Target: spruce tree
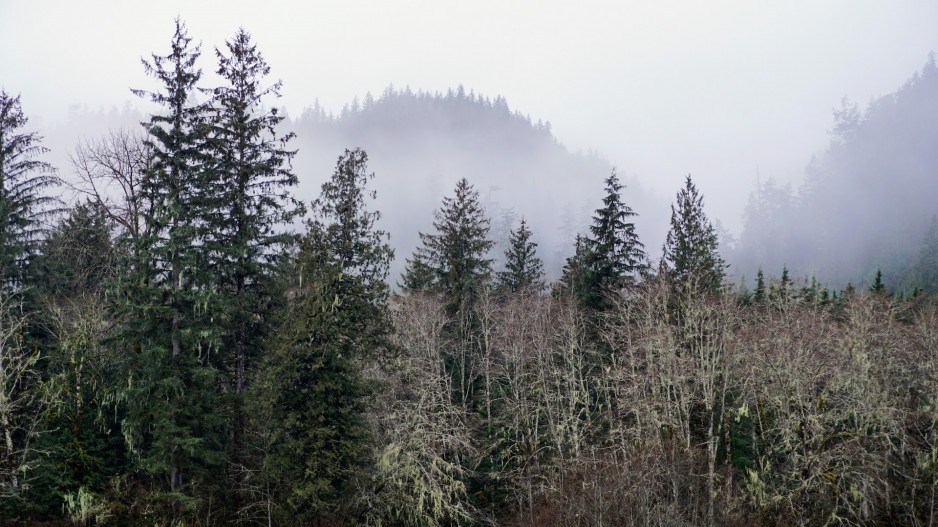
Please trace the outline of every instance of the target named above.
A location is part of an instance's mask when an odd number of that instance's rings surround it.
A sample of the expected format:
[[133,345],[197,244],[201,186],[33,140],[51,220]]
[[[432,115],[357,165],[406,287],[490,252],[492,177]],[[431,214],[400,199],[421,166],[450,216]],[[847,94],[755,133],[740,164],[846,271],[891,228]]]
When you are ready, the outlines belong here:
[[212,320],[217,300],[208,266],[208,247],[205,243],[213,188],[207,165],[207,105],[196,100],[201,70],[196,67],[200,46],[193,45],[183,23],[177,19],[169,54],[142,61],[146,72],[160,83],[159,91],[132,90],[161,108],[145,123],[151,160],[141,188],[153,206],[145,219],[145,234],[138,238],[129,274],[124,281],[124,301],[114,313],[124,320],[123,341],[127,347],[125,392],[121,396],[126,403],[125,436],[138,457],[139,469],[149,477],[149,509],[173,524],[184,523],[198,514],[219,482],[218,471],[224,459],[225,432],[218,392],[219,375],[212,361],[218,345]]
[[371,391],[362,367],[389,347],[390,322],[387,310],[388,289],[386,278],[393,254],[386,233],[375,227],[380,213],[368,210],[367,200],[375,197],[366,187],[373,175],[367,172],[367,154],[358,148],[341,155],[331,180],[323,185],[321,195],[312,205],[314,215],[300,244],[298,255],[290,268],[290,299],[272,341],[271,352],[263,363],[260,383],[252,389],[254,403],[269,430],[270,443],[265,447],[264,474],[277,496],[279,512],[288,523],[312,521],[336,515],[349,503],[348,496],[353,475],[363,463],[367,452],[368,427],[364,417],[365,397]]
[[722,288],[726,266],[718,252],[718,242],[715,229],[703,211],[703,199],[688,174],[685,180],[685,186],[677,193],[676,204],[671,207],[671,226],[664,245],[662,263],[668,278],[678,290],[688,293],[716,293]]
[[52,213],[51,209],[55,202],[53,198],[43,195],[43,190],[57,183],[52,166],[39,158],[48,151],[41,145],[42,137],[35,132],[24,131],[29,120],[22,110],[19,96],[14,97],[0,89],[0,285],[8,292],[18,290],[25,284],[28,265],[37,252],[43,230],[40,221]]
[[[216,49],[219,76],[226,84],[212,90],[210,128],[209,175],[212,192],[206,208],[205,237],[210,259],[207,263],[219,295],[219,308],[225,316],[216,318],[216,324],[221,324],[218,366],[226,374],[231,395],[232,461],[235,474],[243,474],[245,419],[242,400],[249,373],[258,358],[270,320],[270,298],[275,297],[273,273],[295,237],[282,228],[302,212],[303,206],[292,197],[288,190],[299,182],[290,165],[295,152],[286,148],[294,133],[280,134],[278,128],[284,118],[274,108],[265,106],[269,98],[279,97],[280,81],[265,88],[264,80],[270,69],[247,32],[241,28],[225,45],[225,50]],[[239,476],[235,485],[242,486]]]
[[498,274],[498,282],[501,287],[512,292],[527,289],[538,291],[543,290],[545,285],[543,279],[544,272],[543,263],[536,253],[537,244],[531,240],[532,233],[523,217],[517,230],[511,230],[509,234],[509,247],[505,254],[506,261],[505,265],[506,269]]

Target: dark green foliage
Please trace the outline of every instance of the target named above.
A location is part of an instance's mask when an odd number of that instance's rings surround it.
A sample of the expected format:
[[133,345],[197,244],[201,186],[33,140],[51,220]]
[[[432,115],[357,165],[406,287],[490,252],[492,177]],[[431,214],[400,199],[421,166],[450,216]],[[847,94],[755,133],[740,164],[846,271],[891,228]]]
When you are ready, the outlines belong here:
[[434,234],[420,233],[422,245],[409,262],[409,267],[403,279],[405,285],[425,282],[426,270],[424,264],[433,270],[433,280],[430,289],[441,292],[445,296],[449,314],[469,310],[480,290],[488,284],[492,273],[492,260],[486,257],[495,243],[488,239],[489,221],[480,205],[478,192],[464,178],[457,181],[454,197],[444,197],[442,206],[434,212]]
[[278,296],[277,285],[273,280],[275,270],[296,238],[281,226],[291,223],[304,209],[291,195],[289,190],[299,182],[290,167],[295,151],[286,148],[294,133],[279,134],[278,128],[283,118],[268,100],[279,96],[280,81],[264,88],[263,82],[270,69],[247,32],[242,29],[221,50],[216,49],[219,76],[226,84],[212,90],[210,127],[206,214],[204,218],[206,254],[211,283],[218,296],[215,317],[219,335],[219,351],[215,361],[227,380],[229,421],[232,435],[230,447],[231,482],[239,493],[244,491],[247,460],[243,395],[249,381],[248,377],[262,352],[271,321],[271,299]]
[[505,271],[498,273],[498,283],[501,288],[514,292],[525,289],[540,291],[544,289],[545,285],[543,279],[544,272],[542,260],[536,254],[537,244],[531,240],[532,233],[528,226],[523,217],[518,228],[509,232],[509,247],[505,254]]
[[594,285],[601,294],[615,293],[620,289],[636,285],[647,268],[644,246],[640,241],[636,232],[634,223],[628,220],[638,215],[628,205],[623,202],[621,194],[623,187],[614,170],[605,181],[605,194],[602,207],[596,210],[590,230],[588,263]]
[[874,283],[870,287],[870,291],[875,294],[885,294],[885,286],[883,282],[882,270],[878,268],[874,279]]
[[313,204],[314,219],[310,221],[295,261],[291,264],[288,304],[272,340],[270,353],[262,363],[259,382],[251,391],[257,415],[264,416],[258,423],[259,436],[265,439],[262,472],[271,497],[286,523],[305,522],[341,514],[351,503],[352,481],[366,459],[369,433],[364,414],[365,396],[372,392],[362,368],[364,360],[373,360],[389,346],[390,325],[386,305],[388,290],[385,281],[393,254],[387,242],[387,234],[375,227],[379,214],[366,209],[366,199],[375,197],[368,189],[367,154],[357,149],[340,156],[332,179],[323,185],[320,197]]
[[677,290],[689,294],[705,293],[710,294],[716,293],[722,289],[726,266],[718,253],[718,242],[715,230],[703,211],[703,200],[688,174],[685,181],[685,186],[676,195],[676,205],[672,205],[671,225],[663,249],[662,266],[668,278]]
[[7,289],[17,290],[24,284],[27,267],[35,254],[43,231],[41,221],[50,214],[54,199],[43,194],[43,190],[57,183],[52,166],[38,158],[48,150],[41,146],[42,137],[36,133],[23,130],[29,121],[22,110],[19,96],[14,97],[0,89],[0,285]]
[[100,205],[89,202],[78,205],[51,230],[47,239],[43,242],[41,255],[37,260],[37,285],[43,296],[49,295],[71,297],[93,294],[102,295],[113,282],[116,276],[120,255],[112,239],[113,225]]
[[429,256],[426,249],[421,246],[416,249],[411,257],[405,260],[406,264],[401,279],[397,286],[406,292],[423,292],[432,290],[435,284],[436,274],[429,262]]
[[603,301],[591,280],[593,276],[590,272],[589,264],[592,259],[588,240],[577,234],[574,245],[574,254],[566,260],[560,281],[555,287],[555,292],[569,294],[578,301],[578,305],[585,306],[595,305]]
[[215,278],[209,271],[209,246],[204,243],[211,228],[212,185],[207,160],[208,120],[207,105],[194,102],[201,71],[194,66],[199,54],[199,46],[193,46],[182,22],[177,20],[170,53],[144,62],[145,70],[160,82],[161,92],[134,91],[161,107],[147,122],[148,144],[152,157],[149,171],[145,175],[143,191],[154,205],[145,219],[146,233],[138,239],[134,259],[122,284],[123,298],[114,313],[123,323],[123,332],[119,339],[126,355],[123,399],[127,412],[122,428],[151,491],[147,509],[178,523],[208,507],[217,488],[217,468],[223,463],[226,432],[217,389],[221,380],[213,358],[218,346],[217,329],[212,323],[217,295],[211,287]]
[[766,299],[766,287],[764,274],[761,268],[757,272],[757,276],[755,292],[754,291],[753,301],[758,304],[764,303]]

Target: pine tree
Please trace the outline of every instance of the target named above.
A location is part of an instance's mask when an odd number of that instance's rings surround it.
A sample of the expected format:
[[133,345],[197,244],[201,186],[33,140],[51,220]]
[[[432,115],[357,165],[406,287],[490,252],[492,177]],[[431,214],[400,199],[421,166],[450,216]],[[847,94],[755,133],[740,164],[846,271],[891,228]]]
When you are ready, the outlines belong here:
[[232,464],[236,474],[243,474],[245,419],[242,398],[246,387],[248,374],[258,357],[271,316],[269,299],[276,295],[272,278],[275,269],[295,237],[281,228],[302,213],[303,206],[291,196],[289,190],[299,182],[289,165],[296,151],[286,149],[294,133],[280,134],[277,129],[284,118],[273,108],[264,107],[268,98],[279,96],[280,81],[265,88],[262,83],[271,70],[245,30],[240,29],[232,39],[226,42],[225,51],[216,49],[219,77],[227,83],[212,90],[210,154],[211,201],[207,203],[205,238],[210,257],[208,265],[219,293],[219,307],[225,313],[218,367],[226,373],[232,396]]
[[353,473],[362,465],[367,449],[368,428],[364,416],[364,397],[371,392],[361,365],[389,347],[390,322],[387,310],[388,288],[385,280],[393,254],[386,233],[376,228],[380,213],[367,210],[366,198],[374,199],[374,193],[368,190],[367,154],[358,148],[340,156],[332,179],[323,185],[320,197],[312,203],[313,215],[293,266],[289,303],[274,338],[270,356],[263,363],[260,385],[254,389],[259,415],[269,412],[270,441],[264,463],[266,480],[271,481],[282,512],[290,523],[337,515],[347,496]]
[[685,181],[685,186],[676,195],[676,205],[672,205],[671,226],[664,245],[662,263],[669,280],[681,291],[689,293],[717,293],[722,287],[726,266],[718,252],[718,242],[715,230],[703,211],[703,199],[688,174]]
[[588,238],[587,257],[588,281],[592,290],[589,295],[593,300],[590,307],[603,307],[608,296],[628,287],[636,285],[647,268],[644,246],[640,241],[636,232],[634,223],[628,220],[638,215],[629,206],[622,201],[621,193],[623,188],[614,169],[605,181],[605,194],[602,207],[596,210],[590,230],[592,236]]
[[150,478],[151,496],[145,498],[174,524],[185,522],[209,502],[203,500],[219,482],[217,470],[224,460],[225,431],[218,392],[219,376],[212,362],[218,343],[211,321],[217,299],[212,284],[206,239],[213,188],[207,165],[207,104],[196,102],[197,86],[202,71],[196,67],[200,46],[193,46],[183,23],[177,19],[170,54],[142,61],[146,72],[159,80],[161,91],[132,90],[162,108],[146,124],[151,163],[141,188],[153,206],[144,221],[146,233],[138,238],[130,271],[124,282],[124,301],[114,313],[124,321],[123,341],[128,348],[125,364],[126,390],[122,395],[127,411],[123,430],[132,450],[138,454],[139,469]]
[[43,190],[57,183],[52,166],[38,158],[48,151],[41,144],[43,138],[35,132],[27,132],[23,130],[29,121],[22,110],[19,96],[13,97],[0,89],[0,286],[9,291],[19,290],[25,284],[27,268],[41,241],[42,229],[41,220],[52,213],[51,208],[56,200],[43,194]]
[[537,291],[543,290],[545,286],[543,279],[544,271],[543,263],[536,253],[537,244],[531,240],[532,233],[523,217],[517,230],[511,230],[509,234],[509,247],[505,254],[506,264],[506,269],[498,274],[499,285],[506,290],[514,292],[526,289]]

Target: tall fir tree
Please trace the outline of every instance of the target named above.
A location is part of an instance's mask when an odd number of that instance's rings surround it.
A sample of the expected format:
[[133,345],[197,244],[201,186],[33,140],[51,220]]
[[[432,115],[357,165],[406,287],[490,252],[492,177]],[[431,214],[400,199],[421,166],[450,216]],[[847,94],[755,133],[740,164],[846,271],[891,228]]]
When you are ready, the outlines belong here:
[[518,229],[509,231],[509,246],[505,254],[505,270],[498,273],[498,280],[499,286],[506,290],[513,292],[524,290],[540,291],[545,288],[543,263],[536,253],[537,244],[531,240],[533,232],[528,228],[526,220],[522,218]]
[[323,185],[321,195],[312,205],[313,216],[291,269],[289,302],[273,339],[270,355],[263,361],[260,382],[252,389],[253,401],[269,430],[263,465],[265,481],[270,482],[277,510],[286,523],[311,522],[349,514],[351,486],[368,453],[368,425],[365,419],[365,397],[371,388],[362,367],[389,347],[390,321],[387,310],[388,288],[386,280],[393,253],[388,243],[388,234],[376,227],[380,213],[368,210],[367,200],[376,197],[366,186],[373,175],[367,172],[367,154],[359,148],[341,155],[332,178]]
[[457,183],[453,197],[444,197],[441,208],[434,212],[434,234],[420,233],[422,246],[417,249],[403,277],[404,284],[418,284],[426,281],[424,264],[432,270],[433,278],[430,289],[443,293],[449,314],[470,309],[479,291],[489,283],[492,273],[492,261],[487,255],[495,243],[488,238],[490,222],[481,206],[478,193],[463,177]]
[[726,266],[719,254],[716,231],[703,210],[703,199],[688,174],[685,180],[685,186],[677,193],[676,203],[672,205],[671,225],[663,249],[662,266],[669,280],[680,291],[691,293],[715,293],[722,289]]
[[605,195],[603,199],[603,206],[596,210],[590,230],[591,235],[583,240],[580,275],[575,281],[581,285],[575,290],[582,306],[600,310],[608,307],[609,297],[625,288],[636,285],[647,270],[646,256],[644,252],[644,246],[639,239],[634,224],[630,219],[638,215],[622,199],[622,186],[614,169],[605,181]]
[[124,433],[151,490],[148,510],[174,525],[186,523],[216,501],[211,498],[218,489],[218,470],[223,463],[226,434],[218,390],[220,378],[212,360],[219,344],[212,320],[218,302],[208,264],[207,231],[212,228],[210,215],[213,188],[207,162],[208,106],[196,100],[201,70],[195,66],[200,53],[187,34],[184,24],[177,18],[169,54],[142,61],[146,72],[160,83],[160,91],[133,90],[135,94],[148,99],[162,110],[145,122],[151,161],[141,188],[153,206],[145,220],[147,233],[138,238],[130,275],[124,281],[124,301],[114,313],[124,320],[123,340],[127,347]]
[[242,401],[250,371],[260,355],[271,318],[270,299],[276,296],[274,272],[296,237],[282,228],[304,211],[302,205],[290,195],[290,188],[297,185],[298,179],[290,167],[295,151],[286,148],[294,133],[281,134],[278,129],[284,118],[276,109],[267,105],[268,99],[279,97],[280,81],[265,87],[263,83],[270,69],[247,32],[241,28],[232,39],[226,42],[224,50],[216,49],[219,76],[226,84],[212,90],[210,127],[209,174],[212,193],[207,209],[205,240],[210,259],[207,263],[219,295],[219,308],[224,315],[216,318],[216,324],[221,325],[218,367],[225,374],[231,399],[231,467],[235,486],[242,487],[245,470],[245,418]]
[[43,232],[41,220],[51,214],[55,199],[43,194],[45,189],[56,184],[58,180],[51,165],[39,158],[48,151],[41,144],[42,138],[38,133],[25,131],[28,119],[22,110],[19,96],[12,96],[0,89],[0,284],[7,292],[20,290],[26,281],[27,269],[38,248]]

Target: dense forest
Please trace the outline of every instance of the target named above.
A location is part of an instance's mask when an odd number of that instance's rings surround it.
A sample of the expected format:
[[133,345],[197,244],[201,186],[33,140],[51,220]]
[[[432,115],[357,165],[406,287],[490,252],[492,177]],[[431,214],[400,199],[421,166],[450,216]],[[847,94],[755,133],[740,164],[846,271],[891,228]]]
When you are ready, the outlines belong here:
[[[406,104],[494,111],[526,132],[487,138],[446,111],[428,112],[418,130],[363,142],[373,155],[409,141],[434,150],[434,119],[509,151],[530,148],[531,123],[504,104],[459,91],[442,96],[391,90],[336,117],[314,110],[292,123],[274,104],[280,87],[249,34],[242,30],[213,53],[220,86],[203,85],[200,50],[179,20],[168,51],[142,61],[159,88],[134,92],[157,108],[138,129],[114,129],[79,144],[70,159],[74,176],[65,186],[15,96],[0,91],[0,521],[12,525],[733,525],[934,525],[938,503],[938,308],[926,279],[896,290],[868,253],[838,244],[825,253],[870,272],[869,287],[828,287],[813,279],[797,279],[769,255],[753,261],[754,287],[734,287],[700,189],[689,175],[675,194],[662,247],[643,243],[634,196],[611,167],[602,166],[604,180],[586,225],[577,228],[556,281],[549,277],[541,238],[543,215],[507,214],[516,204],[504,204],[497,218],[471,176],[453,178],[433,212],[425,211],[427,228],[411,233],[400,274],[376,196],[394,183],[379,184],[365,149],[341,144],[358,119],[382,120],[393,130]],[[836,136],[801,207],[831,205],[824,188],[856,166],[883,187],[913,185],[877,180],[875,169],[894,174],[887,156],[855,160],[886,144],[885,116],[937,77],[932,63],[901,92],[862,115],[848,103],[838,116]],[[290,124],[337,158],[313,201],[298,200],[300,153]],[[780,250],[791,247],[758,237],[759,200],[770,193],[759,185],[742,243]],[[934,277],[935,226],[917,264],[918,277]],[[482,163],[443,155],[439,172],[486,171]],[[542,124],[533,147],[555,144],[558,160],[570,159]],[[886,219],[879,233],[888,238],[902,226]],[[55,198],[64,187],[77,197],[70,206]],[[826,234],[836,244],[843,219]],[[560,171],[546,187],[561,188]],[[557,217],[556,200],[543,205]]]

